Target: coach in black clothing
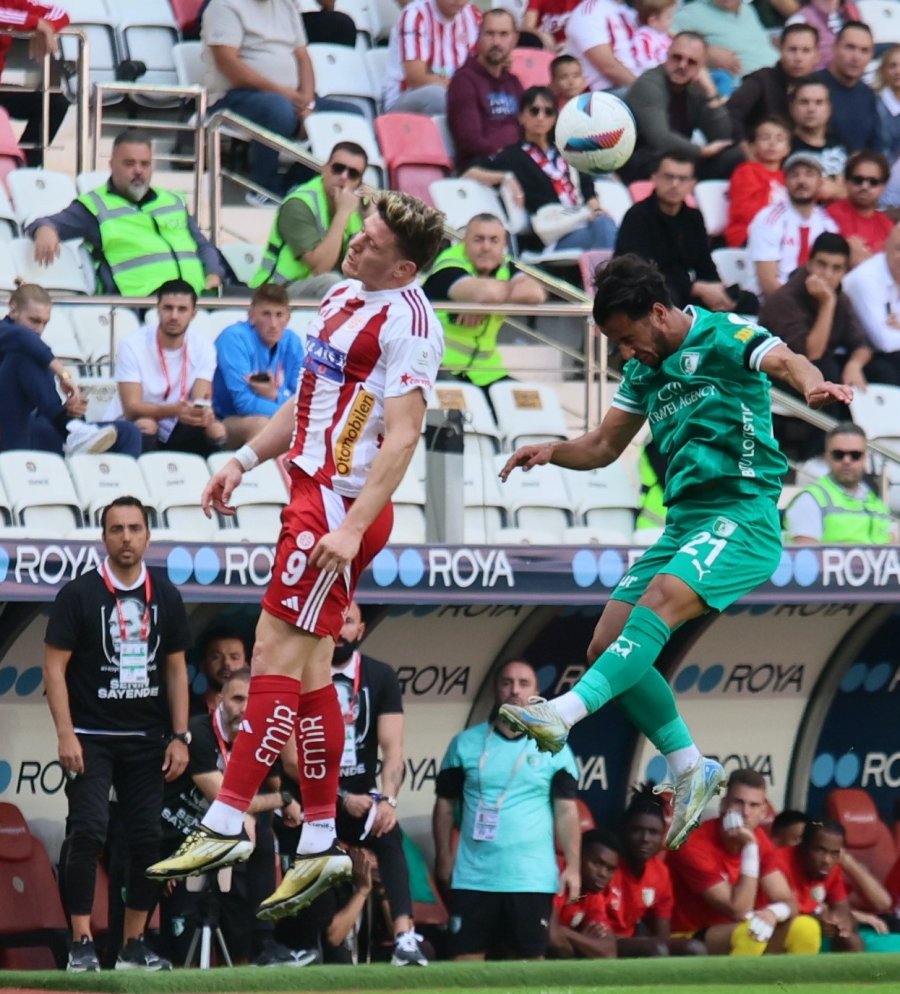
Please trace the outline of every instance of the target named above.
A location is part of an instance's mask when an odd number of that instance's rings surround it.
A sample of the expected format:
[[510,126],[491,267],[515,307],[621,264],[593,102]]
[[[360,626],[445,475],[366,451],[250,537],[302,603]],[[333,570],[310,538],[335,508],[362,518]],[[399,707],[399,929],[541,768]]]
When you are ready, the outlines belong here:
[[48,702],[56,728],[60,761],[68,776],[66,791],[69,804],[64,899],[72,924],[73,939],[68,968],[74,972],[98,970],[90,926],[97,862],[106,837],[111,785],[123,809],[131,859],[125,904],[124,941],[118,962],[125,968],[161,969],[171,967],[142,942],[147,917],[157,898],[157,884],[145,878],[144,869],[158,858],[163,785],[181,775],[188,763],[188,691],[185,652],[190,643],[187,616],[179,593],[162,571],[147,568],[142,559],[150,538],[146,510],[137,498],[122,496],[105,508],[101,516],[102,538],[108,555],[99,568],[77,577],[61,588],[51,609],[46,634],[44,674]]
[[701,213],[684,202],[695,184],[693,158],[679,150],[672,150],[660,158],[651,176],[654,192],[647,198],[633,205],[626,213],[620,226],[614,255],[633,253],[657,264],[665,278],[674,306],[681,308],[694,303],[712,311],[737,311],[756,314],[759,304],[755,296],[736,287],[725,288],[710,253],[709,239]]

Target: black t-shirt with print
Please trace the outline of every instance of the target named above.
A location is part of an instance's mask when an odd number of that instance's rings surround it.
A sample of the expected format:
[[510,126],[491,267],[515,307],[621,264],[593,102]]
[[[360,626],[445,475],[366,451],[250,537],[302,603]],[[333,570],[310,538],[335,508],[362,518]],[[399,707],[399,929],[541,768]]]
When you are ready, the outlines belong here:
[[146,681],[139,683],[123,683],[120,679],[119,659],[122,619],[128,641],[139,640],[145,609],[145,584],[141,584],[133,590],[110,592],[99,570],[92,570],[67,583],[59,592],[50,611],[45,639],[49,645],[73,652],[65,674],[74,728],[86,731],[141,734],[163,737],[170,728],[164,671],[165,656],[188,649],[191,642],[187,616],[180,594],[161,570],[152,567],[149,571],[151,586]]
[[[379,715],[403,713],[401,689],[396,674],[391,667],[377,660],[362,655],[359,662],[362,667],[355,721],[356,735],[356,765],[342,765],[340,773],[340,788],[351,793],[364,793],[376,788],[376,778],[378,767],[378,742],[377,727]],[[333,672],[333,681],[337,691],[343,715],[347,715],[353,693],[353,678]]]
[[184,773],[174,781],[165,785],[164,799],[161,815],[166,838],[173,837],[173,844],[178,844],[181,838],[193,831],[210,806],[205,797],[193,781],[194,776],[218,771],[224,773],[225,761],[220,751],[213,727],[213,719],[210,713],[193,716],[188,723],[192,738],[189,748],[189,763]]

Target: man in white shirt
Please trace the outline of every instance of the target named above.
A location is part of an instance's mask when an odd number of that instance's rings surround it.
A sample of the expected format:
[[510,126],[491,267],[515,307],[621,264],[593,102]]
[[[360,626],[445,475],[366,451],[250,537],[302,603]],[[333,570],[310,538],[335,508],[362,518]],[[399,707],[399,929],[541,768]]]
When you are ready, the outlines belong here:
[[590,90],[618,90],[630,86],[637,77],[637,66],[632,52],[631,39],[638,26],[637,14],[630,6],[618,0],[584,0],[572,13],[566,25],[565,53],[575,56],[581,64]]
[[884,249],[856,267],[844,278],[843,288],[853,305],[875,354],[864,371],[869,382],[884,383],[900,386],[900,227],[894,227],[885,242]]
[[482,14],[469,0],[413,0],[404,10],[391,32],[389,47],[390,52],[384,90],[384,107],[386,111],[440,115],[446,112],[447,87],[454,72],[464,64],[477,41]]
[[785,283],[794,270],[808,261],[811,247],[818,235],[826,231],[837,232],[837,225],[817,203],[819,191],[823,181],[823,164],[814,153],[800,151],[789,155],[783,166],[788,199],[765,207],[755,216],[749,227],[747,248],[754,265],[760,291],[763,296],[769,296]]
[[196,453],[205,456],[223,447],[225,436],[225,426],[214,418],[211,402],[213,377],[216,365],[216,352],[212,342],[189,326],[196,314],[197,295],[185,280],[170,280],[157,290],[158,326],[146,325],[121,342],[116,359],[117,396],[111,401],[106,413],[106,421],[123,417],[136,423],[141,432],[144,452],[159,448]]

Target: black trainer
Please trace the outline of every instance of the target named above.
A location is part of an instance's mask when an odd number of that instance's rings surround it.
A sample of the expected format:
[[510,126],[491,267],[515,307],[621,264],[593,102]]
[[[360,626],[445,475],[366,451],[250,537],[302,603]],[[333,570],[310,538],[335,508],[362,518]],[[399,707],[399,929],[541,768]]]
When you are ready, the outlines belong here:
[[74,940],[70,943],[66,971],[71,973],[90,972],[100,972],[100,965],[93,942],[88,936],[82,936],[78,941]]
[[253,961],[252,965],[260,967],[302,967],[319,961],[319,953],[314,950],[294,950],[274,940],[268,940],[264,945],[261,952]]
[[134,939],[129,939],[119,954],[115,966],[115,970],[140,970],[150,972],[172,970],[172,962],[158,955],[144,942],[143,937]]

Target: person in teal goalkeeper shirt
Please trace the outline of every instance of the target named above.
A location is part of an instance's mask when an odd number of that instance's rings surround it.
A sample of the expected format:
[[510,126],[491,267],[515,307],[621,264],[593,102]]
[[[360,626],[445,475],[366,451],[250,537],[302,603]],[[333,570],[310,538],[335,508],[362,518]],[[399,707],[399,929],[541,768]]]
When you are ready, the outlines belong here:
[[666,757],[674,783],[657,789],[674,792],[674,811],[666,846],[677,850],[697,824],[705,806],[724,787],[725,775],[720,764],[701,755],[676,707],[673,692],[654,664],[676,627],[711,610],[722,611],[772,575],[781,557],[781,539],[777,501],[787,464],[772,434],[768,374],[788,383],[815,409],[835,401],[847,404],[852,398],[851,388],[825,381],[817,368],[764,329],[734,314],[712,313],[696,307],[674,308],[658,267],[634,255],[622,255],[597,273],[593,320],[627,360],[620,388],[601,424],[573,441],[521,446],[499,473],[504,482],[517,466],[526,471],[547,462],[577,471],[607,466],[620,456],[646,420],[667,464],[664,501],[669,510],[663,535],[622,578],[601,616],[588,650],[589,668],[573,690],[553,700],[501,707],[501,715],[551,753],[561,748],[572,725],[616,698],[636,725]]

